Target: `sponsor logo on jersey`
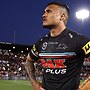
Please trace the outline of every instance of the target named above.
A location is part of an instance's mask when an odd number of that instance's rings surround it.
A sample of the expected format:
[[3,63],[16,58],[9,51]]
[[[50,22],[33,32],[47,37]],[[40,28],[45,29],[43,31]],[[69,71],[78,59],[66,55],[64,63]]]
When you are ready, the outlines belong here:
[[47,46],[47,42],[44,42],[42,46],[42,50],[46,50]]
[[34,44],[33,47],[31,50],[32,54],[37,57],[39,53],[38,52],[36,49],[36,46]]
[[47,73],[56,74],[65,74],[67,69],[66,70],[67,66],[64,64],[65,60],[66,59],[53,59],[55,60],[49,59],[42,59],[40,60],[42,64],[42,65],[45,69],[46,74]]
[[54,68],[52,69],[57,68],[66,68],[68,66],[64,65],[65,59],[53,59],[55,60],[49,59],[42,59],[40,60],[43,66],[43,67],[48,68]]
[[57,42],[48,41],[50,42],[47,44],[53,45],[57,45],[59,43]]
[[65,62],[67,58],[72,58],[70,57],[76,56],[75,52],[68,52],[64,53],[39,53],[40,60],[42,65],[45,69],[46,74],[47,73],[54,74],[65,74],[67,70],[67,65],[66,67]]
[[82,48],[87,56],[88,53],[90,53],[90,41]]
[[46,69],[45,73],[46,71],[46,73],[57,74],[65,74],[67,69]]
[[55,49],[60,49],[64,50],[68,48],[66,44],[59,44],[57,48]]
[[36,48],[34,44],[33,47],[33,51],[36,51]]

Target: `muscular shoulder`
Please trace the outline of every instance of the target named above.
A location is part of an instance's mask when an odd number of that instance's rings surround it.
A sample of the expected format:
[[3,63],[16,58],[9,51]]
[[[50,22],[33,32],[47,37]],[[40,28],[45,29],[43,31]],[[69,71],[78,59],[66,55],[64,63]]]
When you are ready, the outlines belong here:
[[90,39],[85,36],[82,35],[72,31],[69,31],[70,34],[73,35],[73,42],[76,43],[76,46],[79,51],[81,50],[84,54],[84,55],[89,56],[90,54]]
[[90,41],[87,37],[76,32],[71,30],[69,30],[68,35],[78,42],[78,43],[82,43],[80,44],[84,43],[84,44],[88,42],[89,41]]

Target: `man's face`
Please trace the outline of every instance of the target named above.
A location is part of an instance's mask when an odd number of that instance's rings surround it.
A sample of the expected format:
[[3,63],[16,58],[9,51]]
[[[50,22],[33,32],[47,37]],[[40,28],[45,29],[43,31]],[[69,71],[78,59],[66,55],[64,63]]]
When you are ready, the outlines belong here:
[[43,17],[43,27],[46,28],[51,29],[57,27],[58,24],[60,24],[61,13],[60,12],[60,7],[56,5],[51,5],[47,6],[42,17]]

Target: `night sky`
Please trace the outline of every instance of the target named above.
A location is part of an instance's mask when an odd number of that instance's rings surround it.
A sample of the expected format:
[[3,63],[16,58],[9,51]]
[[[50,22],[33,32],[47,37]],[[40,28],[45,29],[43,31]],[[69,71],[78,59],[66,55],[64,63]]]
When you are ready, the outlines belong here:
[[[49,30],[45,29],[43,29],[42,24],[42,15],[44,10],[46,6],[49,2],[54,1],[54,0],[0,0],[0,42],[8,42],[13,43],[26,45],[30,45],[34,43],[40,38],[49,32]],[[75,31],[81,34],[83,34],[89,38],[90,38],[90,17],[84,20],[83,24],[82,21],[77,19],[75,15],[76,11],[81,10],[79,9],[85,8],[89,10],[90,10],[90,0],[55,0],[56,1],[60,1],[65,3],[69,6],[70,10],[70,17],[67,25],[70,29]]]

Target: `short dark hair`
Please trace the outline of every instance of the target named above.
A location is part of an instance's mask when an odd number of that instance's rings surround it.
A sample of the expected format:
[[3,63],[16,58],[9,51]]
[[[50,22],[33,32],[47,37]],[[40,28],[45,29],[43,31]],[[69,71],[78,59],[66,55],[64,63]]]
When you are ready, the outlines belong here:
[[69,7],[65,4],[60,2],[52,1],[54,2],[50,2],[50,3],[46,5],[48,6],[53,4],[56,5],[60,6],[66,9],[68,16],[68,18],[70,14]]

